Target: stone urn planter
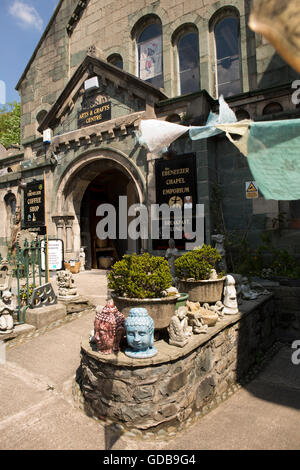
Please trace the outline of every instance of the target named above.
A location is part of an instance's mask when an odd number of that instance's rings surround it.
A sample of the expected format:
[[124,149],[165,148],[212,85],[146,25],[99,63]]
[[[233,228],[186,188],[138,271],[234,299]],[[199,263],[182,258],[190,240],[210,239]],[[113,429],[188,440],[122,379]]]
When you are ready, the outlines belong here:
[[203,280],[197,281],[179,280],[178,282],[180,291],[187,292],[189,296],[189,300],[193,302],[208,303],[215,303],[222,300],[225,277],[215,280]]
[[176,304],[180,295],[180,294],[169,297],[149,299],[139,299],[133,298],[119,297],[112,293],[112,298],[116,306],[121,313],[126,317],[128,316],[131,309],[134,308],[145,308],[150,316],[154,322],[154,326],[156,330],[161,329],[167,328],[169,326],[171,318],[175,314]]

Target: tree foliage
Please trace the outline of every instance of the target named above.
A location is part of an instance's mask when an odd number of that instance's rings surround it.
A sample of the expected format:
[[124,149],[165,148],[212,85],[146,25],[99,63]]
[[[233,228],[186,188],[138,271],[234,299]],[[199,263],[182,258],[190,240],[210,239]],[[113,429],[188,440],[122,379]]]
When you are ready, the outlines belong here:
[[6,148],[13,144],[20,144],[20,131],[21,109],[21,104],[16,102],[10,103],[3,107],[0,107],[0,143]]

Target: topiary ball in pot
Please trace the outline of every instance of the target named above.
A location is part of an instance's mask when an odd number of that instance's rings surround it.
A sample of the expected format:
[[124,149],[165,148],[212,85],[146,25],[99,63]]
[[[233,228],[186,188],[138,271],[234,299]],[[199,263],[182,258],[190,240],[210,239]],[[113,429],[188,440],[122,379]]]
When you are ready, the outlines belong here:
[[179,281],[180,290],[189,293],[189,300],[195,302],[204,302],[213,303],[222,299],[224,279],[221,274],[220,279],[214,280],[210,280],[211,271],[216,268],[217,263],[221,260],[221,256],[217,249],[214,248],[209,245],[203,245],[202,247],[193,250],[186,253],[176,260],[175,263],[176,274]]
[[108,285],[110,289],[113,289],[115,294],[122,297],[137,298],[158,298],[162,297],[162,292],[172,286],[172,278],[168,263],[163,257],[150,256],[148,252],[141,255],[124,255],[122,260],[114,264],[108,277],[109,283]]
[[126,317],[131,309],[135,307],[140,308],[146,308],[154,323],[155,329],[165,328],[169,325],[170,319],[174,314],[178,296],[168,297],[163,297],[163,292],[172,286],[172,278],[168,262],[164,258],[155,256],[150,256],[148,252],[141,255],[124,255],[122,260],[114,264],[108,276],[108,287],[113,290],[112,296],[117,307]]

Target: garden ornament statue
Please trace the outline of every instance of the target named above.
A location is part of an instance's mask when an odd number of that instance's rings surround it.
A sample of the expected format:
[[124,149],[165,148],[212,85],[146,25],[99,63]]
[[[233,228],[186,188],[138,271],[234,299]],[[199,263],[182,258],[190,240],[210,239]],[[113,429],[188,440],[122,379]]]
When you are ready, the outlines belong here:
[[211,236],[212,240],[216,242],[215,247],[221,255],[222,259],[219,263],[220,270],[223,271],[227,271],[226,256],[226,252],[224,246],[225,236],[221,234],[216,234]]
[[67,270],[63,271],[58,271],[56,279],[58,287],[58,296],[59,300],[69,299],[76,298],[78,297],[77,293],[77,289],[71,272]]
[[178,256],[178,251],[176,247],[175,248],[175,243],[174,239],[170,239],[169,242],[169,247],[166,252],[165,257],[167,260],[169,265],[173,283],[175,284],[176,280],[175,261]]
[[84,272],[85,270],[85,265],[86,257],[84,247],[81,247],[80,250],[80,272]]
[[14,327],[13,314],[15,310],[15,306],[12,297],[12,293],[7,290],[3,292],[2,300],[1,298],[0,303],[0,334],[5,334],[10,333],[12,332]]
[[242,279],[240,289],[240,294],[242,299],[245,300],[254,300],[261,295],[259,292],[252,290],[251,289],[249,282],[247,278],[248,277],[242,277]]
[[224,291],[224,302],[223,300],[224,305],[223,314],[228,315],[230,315],[237,314],[239,310],[238,311],[238,307],[237,296],[235,286],[235,280],[233,276],[229,275],[226,276]]
[[177,311],[175,315],[171,319],[170,324],[168,328],[169,336],[169,344],[180,347],[184,347],[188,343],[190,335],[192,337],[192,332],[193,326],[188,326],[187,309],[186,307],[180,307]]
[[147,358],[156,355],[158,351],[154,345],[154,323],[147,310],[143,308],[134,308],[131,309],[128,317],[126,318],[125,323],[127,342],[129,347],[125,349],[125,354],[130,357],[135,358]]
[[92,342],[96,342],[98,351],[103,354],[110,354],[119,352],[121,341],[125,334],[125,318],[123,314],[119,312],[113,301],[111,300],[106,303],[104,308],[97,306],[96,311],[96,315],[94,325],[94,337]]

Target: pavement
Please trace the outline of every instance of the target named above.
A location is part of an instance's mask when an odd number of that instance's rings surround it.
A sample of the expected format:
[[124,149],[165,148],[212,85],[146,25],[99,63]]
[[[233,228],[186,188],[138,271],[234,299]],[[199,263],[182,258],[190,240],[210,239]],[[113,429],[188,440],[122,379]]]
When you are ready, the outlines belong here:
[[[7,350],[7,363],[0,366],[0,394],[1,398],[0,417],[0,450],[157,450],[263,450],[300,450],[300,365],[293,365],[291,358],[293,351],[289,345],[284,345],[252,382],[242,388],[215,409],[198,420],[186,430],[169,441],[131,440],[121,434],[113,434],[111,428],[86,416],[72,399],[72,385],[76,371],[80,364],[80,340],[90,334],[93,326],[94,312],[90,312],[75,320],[47,332],[13,348]],[[79,293],[95,300],[103,306],[106,296],[105,272],[100,271],[75,275]]]

